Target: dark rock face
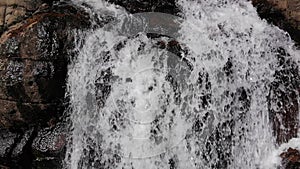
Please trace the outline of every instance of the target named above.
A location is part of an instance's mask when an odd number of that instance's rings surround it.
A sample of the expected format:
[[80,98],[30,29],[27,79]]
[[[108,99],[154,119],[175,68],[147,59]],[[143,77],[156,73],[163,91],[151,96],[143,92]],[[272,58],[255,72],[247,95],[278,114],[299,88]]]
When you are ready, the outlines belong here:
[[[81,9],[71,4],[65,3],[59,3],[53,4],[49,0],[48,4],[37,3],[38,6],[29,11],[32,15],[23,16],[23,21],[16,23],[6,24],[7,28],[2,34],[0,38],[0,141],[0,168],[42,168],[46,165],[49,168],[61,168],[60,164],[65,144],[65,135],[62,131],[58,131],[54,129],[59,118],[63,115],[65,100],[65,83],[67,72],[68,59],[73,55],[74,41],[74,34],[73,30],[86,28],[90,26],[88,15]],[[45,132],[45,127],[49,128],[46,135]],[[43,145],[43,148],[36,145]]]
[[273,125],[273,132],[276,138],[277,143],[280,144],[288,142],[291,138],[297,137],[297,133],[299,129],[299,125],[298,121],[299,117],[299,108],[298,97],[300,93],[300,76],[298,73],[299,68],[297,64],[290,60],[289,55],[284,49],[278,49],[278,54],[277,56],[279,64],[279,68],[282,69],[275,72],[275,79],[273,83],[272,83],[269,100],[270,120]]
[[107,0],[107,1],[123,7],[128,11],[131,13],[148,12],[160,12],[172,14],[175,14],[180,11],[179,10],[176,6],[176,0],[163,0],[165,1],[159,0],[153,0],[149,1],[143,0]]
[[62,160],[64,159],[66,142],[67,134],[65,130],[62,126],[58,125],[54,128],[50,129],[46,129],[39,131],[31,146],[32,146],[32,152],[35,158],[32,164],[35,168],[48,169],[58,168],[62,168]]
[[84,15],[77,13],[76,9],[72,7],[64,6],[64,12],[62,12],[61,6],[51,8],[46,12],[39,13],[16,25],[2,35],[0,39],[0,60],[1,66],[0,75],[0,105],[4,108],[0,110],[0,126],[7,128],[18,128],[38,123],[44,125],[52,118],[57,118],[62,115],[63,105],[65,80],[67,71],[68,57],[73,47],[73,42],[71,30],[75,28],[79,28],[88,25],[87,20]]
[[300,167],[300,153],[299,151],[295,149],[290,148],[285,152],[283,152],[280,156],[282,159],[282,164],[281,168],[284,169],[299,169]]
[[290,34],[292,38],[299,46],[300,42],[300,10],[299,5],[300,7],[300,2],[297,0],[279,0],[281,1],[275,0],[252,0],[253,4],[257,9],[257,11],[260,17],[266,19],[268,22],[273,24],[286,31]]
[[24,168],[32,167],[31,166],[31,162],[33,157],[31,154],[31,149],[30,147],[32,143],[32,141],[35,135],[35,131],[33,128],[21,133],[22,132],[16,133],[12,133],[7,130],[3,129],[0,132],[1,137],[0,138],[2,143],[0,147],[3,151],[1,151],[0,158],[0,164],[4,165],[10,168],[20,168],[20,166],[24,166]]
[[[293,62],[289,58],[289,54],[283,49],[277,49],[277,55],[279,67],[282,70],[277,70],[275,74],[275,79],[271,86],[269,98],[269,102],[270,120],[273,126],[273,133],[276,139],[278,145],[288,142],[291,138],[297,137],[297,133],[299,129],[299,106],[298,99],[300,92],[300,76],[298,72],[300,66]],[[296,0],[252,0],[254,6],[256,6],[260,17],[288,32],[299,48],[300,41],[300,2]],[[296,169],[300,168],[299,151],[290,148],[288,151],[281,154],[282,162],[282,166],[279,168],[286,169]]]

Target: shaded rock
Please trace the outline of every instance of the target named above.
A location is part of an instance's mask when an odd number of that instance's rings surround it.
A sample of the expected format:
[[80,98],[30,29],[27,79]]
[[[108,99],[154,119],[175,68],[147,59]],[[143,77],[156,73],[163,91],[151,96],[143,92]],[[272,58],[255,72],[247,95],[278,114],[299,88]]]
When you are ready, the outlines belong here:
[[2,130],[0,133],[1,135],[5,135],[5,137],[0,137],[0,141],[4,144],[0,147],[6,152],[0,154],[0,162],[1,164],[6,166],[9,168],[20,168],[21,165],[24,168],[31,168],[31,164],[32,160],[31,150],[30,146],[32,142],[33,138],[35,134],[34,129],[30,129],[24,132],[20,131],[19,133],[13,133],[7,130]]
[[61,152],[64,148],[66,144],[66,132],[61,128],[57,127],[53,129],[45,129],[39,132],[38,133],[37,137],[34,139],[32,147],[33,147],[34,151],[36,151],[40,155],[44,153],[48,155],[55,155],[61,153]]
[[18,136],[17,134],[13,133],[12,133],[7,130],[2,129],[0,132],[0,157],[5,158],[3,159],[8,158],[10,152],[11,152],[14,145],[15,141]]
[[253,4],[257,9],[258,13],[260,17],[265,19],[269,22],[288,32],[291,36],[291,37],[299,46],[300,42],[300,1],[296,0],[252,0]]
[[33,154],[35,158],[34,157],[33,165],[37,168],[44,168],[42,169],[51,168],[62,168],[62,161],[64,158],[65,153],[65,149],[67,141],[66,138],[67,134],[64,128],[63,127],[58,125],[58,126],[52,129],[46,129],[39,132],[37,136],[34,140],[32,146]]
[[266,4],[267,3],[273,6],[273,8],[274,8],[281,11],[285,16],[293,22],[294,21],[299,22],[300,20],[300,2],[297,0],[252,0],[253,4],[256,5],[264,3]]
[[280,156],[282,159],[282,166],[279,168],[284,169],[299,169],[300,167],[300,152],[298,150],[291,148],[290,148],[285,152],[283,152]]
[[275,79],[272,83],[268,101],[269,101],[270,120],[272,124],[273,128],[273,133],[276,139],[276,141],[279,145],[287,142],[291,139],[298,136],[297,135],[299,128],[299,121],[298,123],[299,115],[299,107],[298,98],[300,94],[300,76],[298,71],[300,67],[296,63],[291,60],[290,56],[283,48],[279,48],[277,51],[278,64],[279,68],[275,73]]
[[107,1],[121,6],[131,13],[146,12],[160,12],[172,14],[176,14],[180,11],[179,10],[176,6],[176,1],[174,0],[167,0],[163,1],[159,0],[145,1],[147,0],[107,0]]
[[8,168],[18,168],[22,169],[33,168],[44,168],[42,169],[51,168],[51,169],[58,168],[56,169],[62,168],[62,159],[64,158],[66,142],[66,133],[63,127],[56,125],[60,127],[44,129],[37,132],[38,130],[34,128],[25,131],[21,131],[17,133],[13,133],[7,130],[1,130],[0,133],[0,167],[1,169],[1,165],[5,166]]
[[31,129],[26,131],[19,142],[15,147],[12,152],[11,156],[12,158],[16,158],[23,154],[25,152],[23,151],[26,146],[26,143],[27,145],[29,141],[33,134],[34,130],[33,128]]
[[9,167],[2,165],[0,165],[0,168],[3,169],[9,169]]
[[[62,168],[61,163],[65,153],[66,133],[57,129],[57,121],[63,115],[65,100],[65,87],[68,61],[70,57],[74,56],[74,32],[90,27],[91,25],[88,14],[81,8],[65,2],[55,3],[52,1],[41,1],[37,0],[35,7],[24,7],[19,4],[10,13],[17,13],[19,7],[26,10],[26,15],[20,14],[21,21],[17,21],[10,17],[13,21],[9,24],[4,21],[5,29],[0,30],[0,122],[0,142],[2,142],[0,156],[0,168],[56,168]],[[11,1],[5,1],[5,13],[0,13],[6,16],[9,5],[6,3],[14,3]],[[4,1],[0,1],[0,9],[3,5]],[[22,0],[17,2],[22,4]],[[47,129],[42,129],[46,127],[51,127]]]
[[4,107],[0,111],[0,127],[17,129],[21,127],[38,125],[47,126],[47,122],[54,118],[59,118],[62,114],[64,108],[65,82],[67,71],[68,59],[74,47],[74,35],[73,30],[87,27],[90,25],[88,16],[83,10],[68,3],[59,3],[47,7],[39,12],[35,12],[32,16],[19,23],[9,27],[7,31],[3,33],[0,39],[0,107]]

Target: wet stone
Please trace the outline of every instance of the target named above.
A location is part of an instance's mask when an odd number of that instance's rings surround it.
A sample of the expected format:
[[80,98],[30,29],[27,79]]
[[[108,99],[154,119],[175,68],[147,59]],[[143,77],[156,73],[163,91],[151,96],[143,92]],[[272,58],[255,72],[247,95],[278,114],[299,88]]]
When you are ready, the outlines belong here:
[[39,132],[37,136],[33,141],[32,148],[34,157],[33,161],[33,165],[37,168],[46,169],[56,169],[62,168],[62,159],[64,158],[66,142],[66,137],[67,135],[63,127],[57,127],[53,129],[45,129]]
[[0,58],[9,57],[14,57],[19,55],[20,43],[17,38],[11,37],[13,38],[10,38],[4,43],[0,45]]
[[294,148],[290,148],[285,152],[283,152],[280,156],[282,159],[282,167],[281,165],[280,169],[296,169],[300,168],[300,154],[299,150],[293,149]]
[[176,1],[174,0],[154,0],[150,1],[144,0],[106,0],[109,2],[119,5],[123,7],[127,10],[132,13],[145,12],[161,12],[166,13],[175,14],[179,11],[176,5]]
[[10,132],[7,130],[3,129],[1,130],[0,131],[0,158],[7,158],[8,155],[12,148],[16,138],[18,137],[18,135]]
[[37,156],[41,157],[46,156],[57,156],[61,153],[62,153],[65,147],[66,143],[66,133],[63,128],[59,127],[57,127],[53,129],[45,129],[39,132],[38,133],[37,137],[35,138],[33,142],[32,147]]
[[20,157],[18,156],[22,155],[24,149],[26,145],[32,136],[32,135],[34,131],[33,127],[32,129],[29,130],[25,132],[20,141],[13,150],[12,152],[12,156],[11,154],[12,158]]

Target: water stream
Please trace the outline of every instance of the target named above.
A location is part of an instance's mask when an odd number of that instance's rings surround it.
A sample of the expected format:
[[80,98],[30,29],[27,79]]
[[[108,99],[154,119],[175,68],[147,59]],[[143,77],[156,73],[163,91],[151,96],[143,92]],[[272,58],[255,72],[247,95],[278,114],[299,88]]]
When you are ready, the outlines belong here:
[[[284,49],[292,60],[299,64],[299,51],[295,50],[288,34],[274,26],[268,24],[259,18],[254,7],[247,0],[179,0],[177,4],[182,13],[175,16],[158,13],[128,14],[124,9],[100,0],[82,0],[74,3],[86,3],[93,7],[91,12],[109,15],[116,19],[112,24],[85,32],[78,33],[77,56],[69,66],[68,81],[68,96],[70,100],[70,121],[72,131],[65,161],[65,168],[142,169],[201,169],[222,168],[239,169],[274,168],[278,163],[278,159],[270,157],[277,149],[272,132],[268,108],[268,97],[271,83],[274,79],[275,70],[280,69],[276,55],[279,49]],[[149,33],[162,35],[149,37]],[[171,22],[169,26],[165,24],[167,19]],[[153,19],[156,24],[151,25]]]

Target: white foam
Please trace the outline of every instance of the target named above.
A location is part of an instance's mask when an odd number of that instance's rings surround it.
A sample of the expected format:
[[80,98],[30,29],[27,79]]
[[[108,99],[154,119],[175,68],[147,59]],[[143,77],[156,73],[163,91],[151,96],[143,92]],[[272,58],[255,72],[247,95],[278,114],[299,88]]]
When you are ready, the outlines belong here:
[[[170,168],[170,159],[174,160],[178,169],[215,168],[224,160],[219,155],[229,153],[227,168],[238,168],[249,169],[274,166],[278,164],[278,154],[281,149],[276,151],[269,120],[267,98],[277,63],[274,49],[281,47],[291,54],[294,61],[299,52],[294,49],[291,39],[281,30],[268,24],[259,18],[254,7],[247,1],[221,0],[204,0],[200,1],[182,0],[177,2],[182,11],[181,15],[184,19],[181,25],[179,42],[188,48],[189,52],[183,56],[193,65],[193,70],[181,70],[176,69],[185,64],[182,59],[178,61],[165,51],[153,47],[155,42],[147,37],[142,33],[135,37],[128,38],[118,34],[117,28],[122,28],[122,19],[129,16],[124,11],[102,1],[90,0],[77,1],[84,2],[93,6],[95,11],[108,11],[118,17],[121,21],[115,25],[116,29],[106,30],[100,28],[80,35],[83,41],[77,45],[78,55],[69,67],[68,78],[68,91],[70,98],[70,119],[72,123],[72,136],[66,155],[66,168],[97,168],[101,164],[105,168],[145,168],[153,169]],[[104,105],[99,103],[99,85],[111,85],[111,91],[106,99],[102,99]],[[179,86],[180,94],[176,93],[173,85],[166,78],[170,72]],[[227,77],[223,70],[229,60],[232,62],[231,77]],[[247,104],[239,98],[243,89],[246,94]],[[119,51],[115,49],[116,45],[123,41],[127,41]],[[224,136],[220,138],[213,134],[217,129]],[[296,141],[291,141],[288,146],[296,145]],[[110,80],[105,79],[106,74],[111,74]],[[270,159],[263,163],[261,159]],[[199,73],[202,77],[199,83]],[[202,98],[209,97],[206,101]],[[228,125],[233,122],[233,126]]]

